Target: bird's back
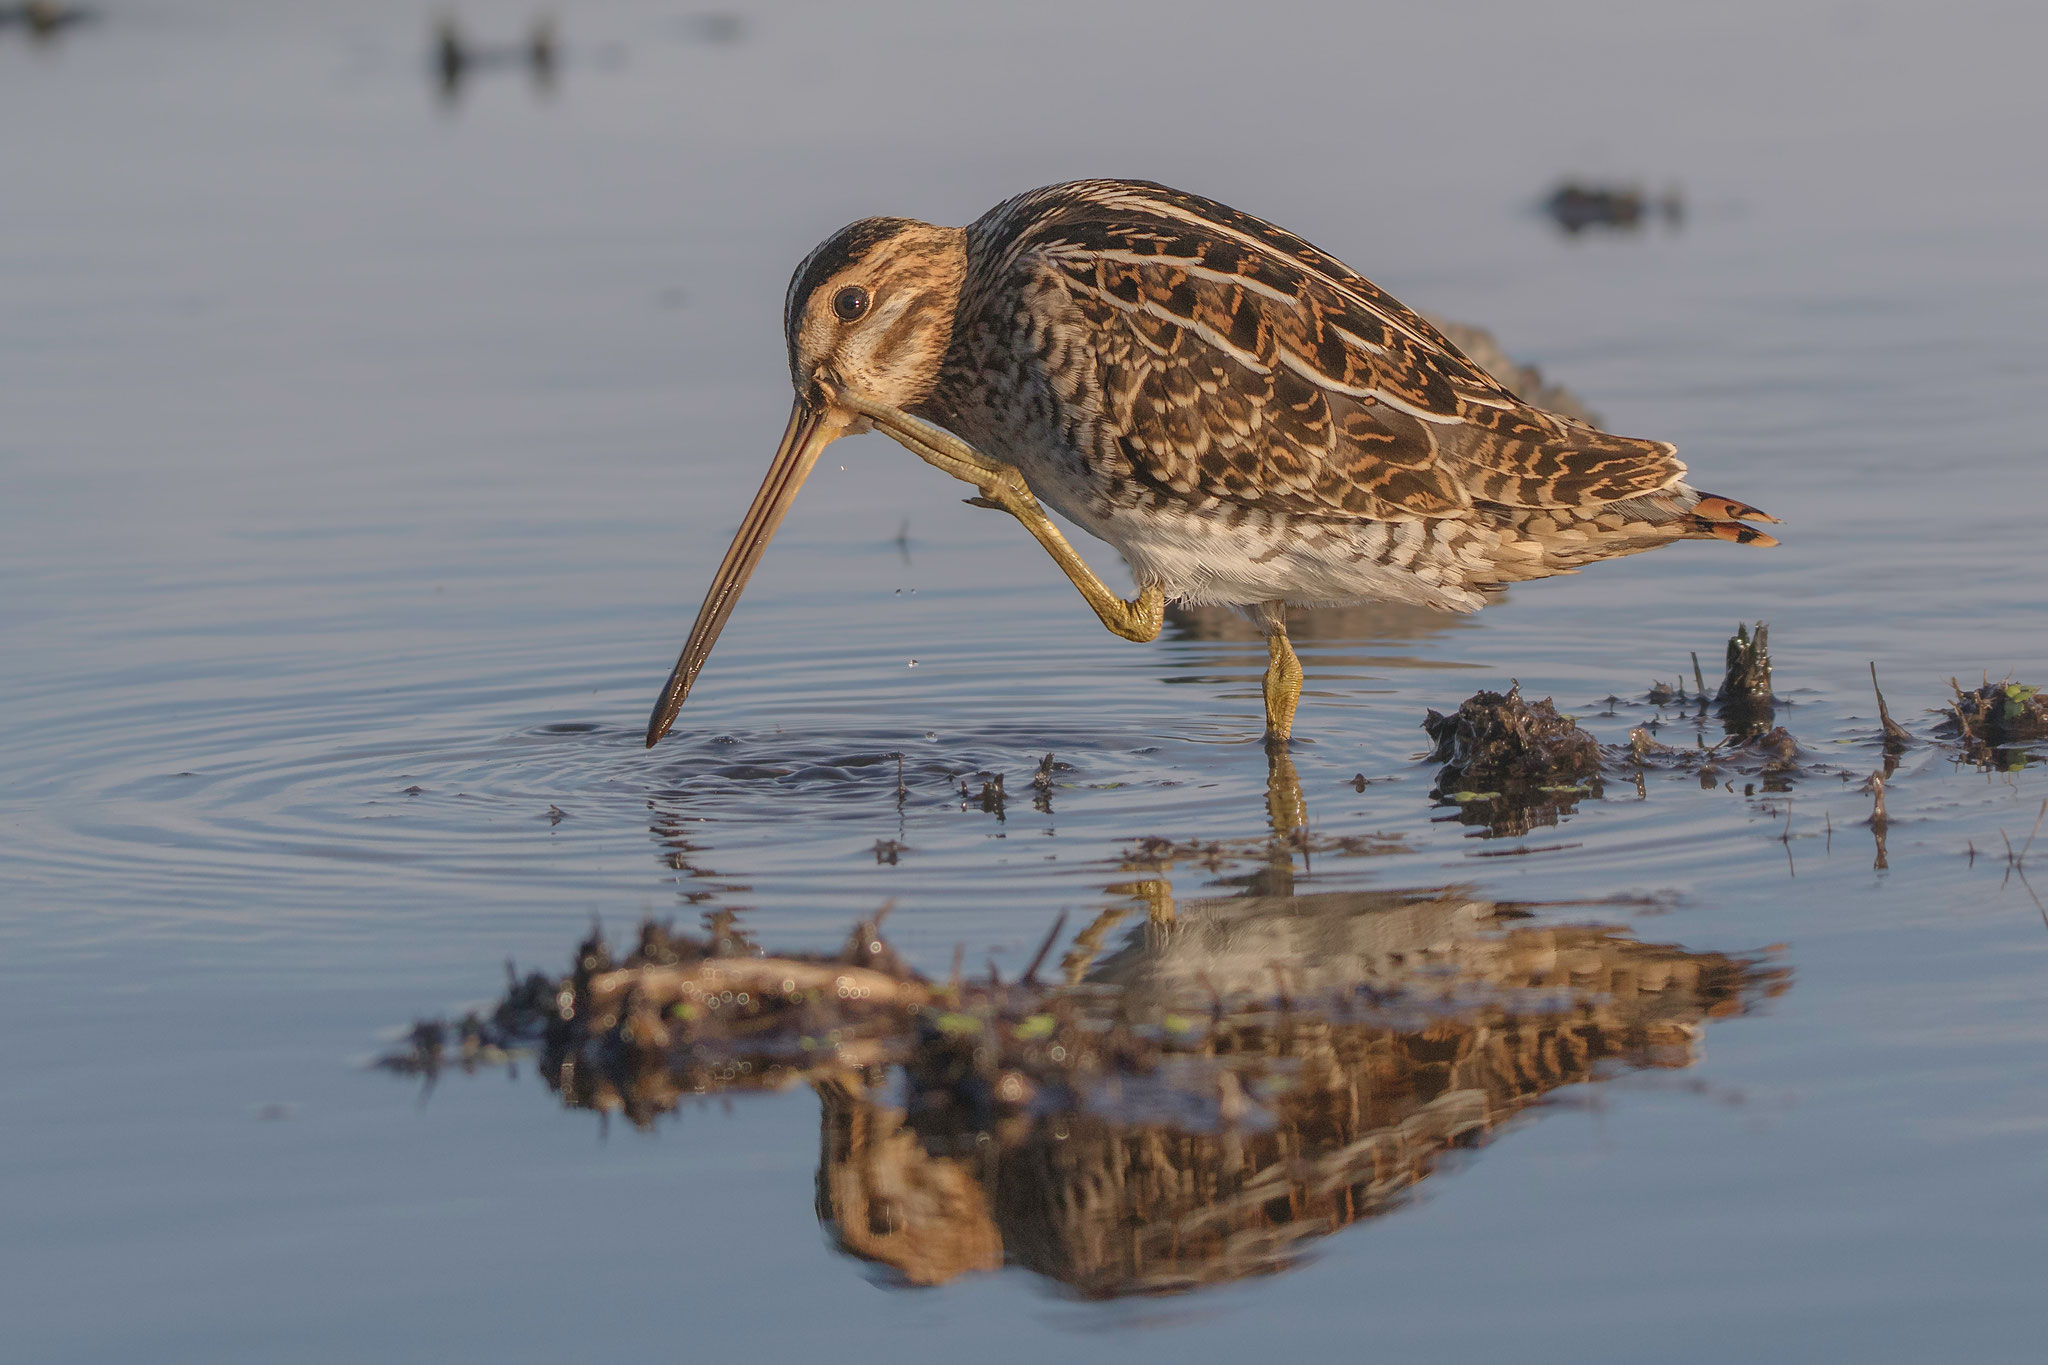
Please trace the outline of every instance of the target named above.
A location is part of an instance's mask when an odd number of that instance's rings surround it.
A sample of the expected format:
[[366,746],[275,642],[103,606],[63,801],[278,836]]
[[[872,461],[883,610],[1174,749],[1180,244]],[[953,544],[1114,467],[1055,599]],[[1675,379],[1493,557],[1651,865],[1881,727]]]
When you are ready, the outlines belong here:
[[[1250,511],[1323,523],[1460,521],[1513,537],[1519,527],[1551,527],[1591,549],[1578,527],[1622,521],[1644,533],[1610,538],[1606,556],[1689,535],[1768,539],[1727,523],[1743,506],[1720,498],[1703,508],[1671,443],[1613,435],[1523,402],[1425,320],[1333,257],[1281,228],[1213,201],[1141,181],[1091,180],[1046,187],[1003,203],[968,229],[969,264],[956,340],[935,406],[984,404],[991,384],[1010,390],[1012,425],[1021,406],[1057,428],[1097,480],[1135,502],[1197,513]],[[1510,553],[1510,578],[1567,570]]]

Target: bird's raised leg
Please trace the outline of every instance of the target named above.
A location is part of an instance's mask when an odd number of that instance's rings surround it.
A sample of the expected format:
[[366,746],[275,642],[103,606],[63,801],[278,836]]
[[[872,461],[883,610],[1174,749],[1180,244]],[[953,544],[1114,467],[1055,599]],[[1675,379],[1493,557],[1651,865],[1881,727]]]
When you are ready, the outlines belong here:
[[1269,746],[1283,747],[1291,735],[1291,727],[1302,688],[1303,672],[1288,637],[1282,603],[1268,603],[1261,614],[1269,651],[1269,663],[1263,683],[1266,718],[1266,739]]
[[936,468],[977,487],[980,497],[970,500],[974,505],[998,508],[1014,516],[1048,552],[1106,626],[1117,636],[1146,643],[1159,635],[1164,615],[1164,593],[1158,584],[1143,584],[1137,600],[1125,602],[1099,579],[1042,510],[1018,469],[988,458],[951,433],[889,407],[847,395],[834,400],[873,421],[877,427]]
[[1158,583],[1143,584],[1135,601],[1124,601],[1096,576],[1039,506],[1018,475],[1010,473],[1015,485],[1006,482],[983,487],[981,497],[970,501],[977,505],[998,507],[1014,516],[1049,553],[1109,630],[1123,638],[1142,643],[1158,637],[1164,621],[1164,591]]

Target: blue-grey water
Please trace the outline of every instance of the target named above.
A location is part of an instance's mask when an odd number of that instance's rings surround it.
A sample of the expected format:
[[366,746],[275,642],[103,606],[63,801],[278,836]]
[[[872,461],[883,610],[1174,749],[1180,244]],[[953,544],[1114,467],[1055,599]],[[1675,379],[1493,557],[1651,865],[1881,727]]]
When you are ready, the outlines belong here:
[[[1452,1360],[2037,1360],[2048,1319],[2048,920],[2014,860],[2048,791],[2040,765],[1966,763],[1933,730],[1950,677],[2048,679],[2042,378],[2048,371],[2048,182],[2039,169],[2041,10],[2025,4],[830,6],[563,5],[554,84],[487,69],[444,97],[428,67],[429,6],[106,1],[97,20],[43,42],[0,28],[0,1025],[0,1316],[14,1361],[548,1360],[573,1352],[1135,1360],[1319,1352]],[[912,1292],[832,1248],[813,1212],[819,1102],[805,1089],[689,1108],[648,1135],[563,1108],[531,1075],[447,1077],[429,1093],[363,1066],[405,1022],[491,996],[507,959],[559,969],[588,925],[735,908],[771,948],[824,949],[886,899],[893,941],[924,971],[943,974],[957,944],[1017,970],[1060,909],[1095,915],[1141,837],[1258,841],[1267,823],[1255,636],[1200,617],[1141,647],[1108,636],[1028,538],[880,436],[834,445],[784,527],[668,743],[643,751],[643,718],[780,430],[789,397],[778,318],[788,270],[840,222],[878,212],[960,223],[1026,186],[1097,173],[1142,176],[1211,195],[1298,229],[1421,310],[1484,325],[1627,432],[1677,440],[1701,483],[1783,517],[1781,549],[1696,543],[1523,588],[1474,619],[1357,611],[1302,625],[1301,787],[1317,836],[1392,835],[1403,851],[1297,867],[1298,891],[1461,887],[1690,952],[1772,953],[1790,988],[1703,1028],[1693,1065],[1577,1088],[1283,1273],[1176,1298],[1086,1303],[1022,1266]],[[1642,695],[1761,618],[1803,767],[1786,794],[1652,771],[1522,838],[1481,839],[1432,804],[1420,717],[1513,677],[1613,743],[1656,713]],[[1563,235],[1533,206],[1565,174],[1683,186],[1683,225]],[[1861,780],[1880,763],[1868,662],[1919,741],[1892,776],[1883,864]],[[462,16],[479,39],[517,41],[530,10],[471,2]],[[1045,751],[1067,764],[1046,813],[1015,794]],[[981,771],[1009,775],[1003,820],[958,791]],[[1179,864],[1178,896],[1225,896],[1229,872]]]

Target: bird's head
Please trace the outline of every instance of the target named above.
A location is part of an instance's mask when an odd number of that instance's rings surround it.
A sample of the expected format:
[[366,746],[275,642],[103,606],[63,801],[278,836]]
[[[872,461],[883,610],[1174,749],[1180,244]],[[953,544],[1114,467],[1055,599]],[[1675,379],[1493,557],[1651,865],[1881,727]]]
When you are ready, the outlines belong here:
[[784,324],[793,384],[800,400],[824,407],[840,394],[899,411],[913,408],[931,394],[949,343],[966,263],[964,231],[898,218],[869,218],[849,224],[816,247],[794,272],[785,300]]
[[788,426],[762,485],[714,579],[680,657],[651,715],[646,740],[650,748],[668,728],[772,535],[824,448],[839,437],[877,427],[894,433],[913,432],[921,425],[910,412],[931,395],[952,336],[953,321],[966,268],[965,232],[906,219],[873,217],[850,224],[821,243],[797,268],[785,298],[784,327],[795,398]]

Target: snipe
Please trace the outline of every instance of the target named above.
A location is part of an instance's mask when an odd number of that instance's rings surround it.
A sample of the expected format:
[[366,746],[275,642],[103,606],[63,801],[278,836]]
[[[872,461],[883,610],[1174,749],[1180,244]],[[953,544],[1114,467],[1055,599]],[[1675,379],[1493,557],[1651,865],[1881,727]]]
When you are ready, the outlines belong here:
[[[1276,226],[1209,200],[1145,182],[1094,179],[1047,187],[1004,202],[965,229],[876,217],[845,226],[803,260],[787,292],[784,321],[796,401],[778,453],[721,566],[648,724],[650,747],[667,731],[771,536],[827,443],[875,427],[979,492],[973,503],[1008,511],[1047,549],[1110,631],[1139,642],[1156,637],[1168,599],[1244,608],[1266,631],[1270,660],[1264,688],[1268,740],[1289,737],[1302,674],[1286,634],[1285,607],[1393,600],[1469,612],[1500,586],[1695,537],[1771,546],[1773,538],[1741,522],[1776,520],[1742,503],[1691,488],[1671,443],[1617,436],[1524,403],[1421,318],[1328,254]],[[1041,509],[1041,501],[1122,553],[1140,590],[1128,603],[1099,581]]]

